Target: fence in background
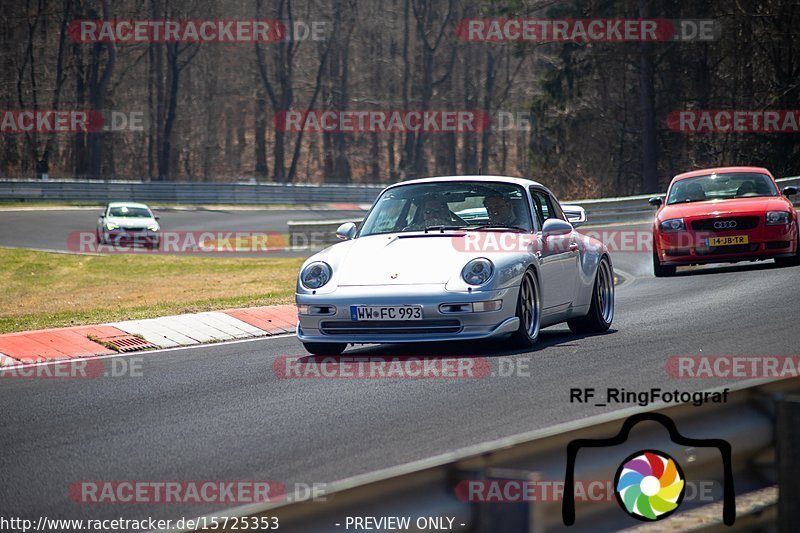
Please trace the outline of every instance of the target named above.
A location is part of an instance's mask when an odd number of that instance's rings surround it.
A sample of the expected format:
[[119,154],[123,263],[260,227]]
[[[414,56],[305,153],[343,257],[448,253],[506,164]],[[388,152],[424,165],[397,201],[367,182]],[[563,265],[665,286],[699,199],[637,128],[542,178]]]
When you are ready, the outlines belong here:
[[260,183],[226,183],[212,182],[194,183],[172,182],[132,182],[120,181],[64,180],[52,181],[31,180],[27,181],[0,181],[0,200],[13,201],[72,201],[98,203],[105,203],[113,201],[136,201],[148,203],[193,204],[287,204],[339,203],[372,203],[382,187],[374,185],[331,185]]

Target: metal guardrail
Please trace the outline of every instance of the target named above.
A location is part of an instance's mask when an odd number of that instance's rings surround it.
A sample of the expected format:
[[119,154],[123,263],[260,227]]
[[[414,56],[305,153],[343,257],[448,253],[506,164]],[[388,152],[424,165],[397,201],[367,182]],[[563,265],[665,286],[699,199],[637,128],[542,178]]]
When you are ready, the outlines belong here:
[[332,202],[353,203],[372,203],[383,187],[376,185],[330,185],[265,183],[175,182],[148,182],[81,180],[20,180],[16,181],[0,181],[0,200],[23,201],[77,201],[103,203],[122,200],[127,201],[156,202],[182,204],[307,204]]
[[[641,195],[637,196],[601,199],[565,201],[563,204],[578,205],[584,208],[587,214],[587,226],[646,221],[651,221],[656,209],[648,204],[647,200],[656,195]],[[313,248],[338,242],[335,233],[336,227],[345,222],[352,222],[359,223],[362,219],[356,218],[331,221],[288,221],[288,227],[290,242],[293,247],[306,247]],[[781,188],[792,185],[800,187],[800,177],[790,177],[776,180]],[[796,206],[800,205],[800,194],[793,196],[793,202]]]
[[[629,416],[646,411],[667,415],[673,420],[681,434],[693,438],[725,439],[731,444],[733,473],[739,494],[775,484],[775,400],[800,390],[800,383],[795,378],[777,381],[753,380],[732,386],[727,403],[708,404],[701,408],[686,404],[659,406],[648,409],[635,407],[474,446],[443,455],[329,484],[323,501],[311,500],[243,506],[223,513],[228,516],[272,516],[280,518],[280,528],[292,531],[342,531],[347,516],[404,516],[415,517],[452,517],[468,531],[543,531],[562,527],[561,501],[525,501],[517,503],[476,503],[457,497],[456,488],[462,480],[491,479],[564,480],[567,444],[576,439],[600,439],[615,436]],[[665,429],[658,424],[644,422],[634,428],[628,441],[613,453],[578,455],[575,474],[576,480],[604,480],[630,452],[646,449],[657,449],[691,466],[695,479],[712,480],[722,484],[722,462],[716,449],[687,448],[671,442]],[[617,507],[616,500],[577,504],[575,531],[609,530],[631,522]]]
[[[103,203],[118,200],[188,204],[263,204],[341,202],[372,203],[384,186],[378,185],[291,184],[275,183],[223,182],[147,182],[112,180],[0,180],[0,200],[80,201]],[[600,224],[631,220],[638,216],[646,218],[655,210],[645,202],[651,195],[571,201],[565,203],[580,205],[586,210],[591,223]],[[780,186],[795,185],[800,186],[800,177],[777,179]],[[799,197],[794,199],[796,205],[800,204]]]

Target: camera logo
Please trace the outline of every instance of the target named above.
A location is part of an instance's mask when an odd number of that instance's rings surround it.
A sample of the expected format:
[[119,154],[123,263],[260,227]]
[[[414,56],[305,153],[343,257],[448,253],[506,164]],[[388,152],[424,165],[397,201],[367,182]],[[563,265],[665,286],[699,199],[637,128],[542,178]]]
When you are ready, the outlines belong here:
[[[677,509],[682,501],[685,491],[684,474],[675,460],[667,454],[654,450],[642,450],[626,458],[618,469],[614,482],[617,499],[624,510],[630,515],[640,520],[651,521],[663,519]],[[680,434],[673,420],[662,413],[646,412],[633,415],[624,421],[620,430],[615,436],[598,439],[576,439],[568,442],[564,492],[562,502],[562,520],[567,527],[575,524],[575,468],[578,452],[583,448],[604,448],[622,445],[626,442],[633,426],[646,421],[659,423],[667,430],[671,441],[680,446],[699,448],[715,448],[721,456],[723,469],[723,522],[727,527],[735,523],[736,512],[732,465],[732,452],[730,443],[722,439],[699,439],[686,437]]]
[[618,469],[614,479],[615,495],[622,509],[635,518],[645,521],[655,521],[665,518],[674,512],[682,501],[685,494],[684,474],[678,463],[670,456],[662,452],[654,450],[643,450],[635,453],[626,458]]

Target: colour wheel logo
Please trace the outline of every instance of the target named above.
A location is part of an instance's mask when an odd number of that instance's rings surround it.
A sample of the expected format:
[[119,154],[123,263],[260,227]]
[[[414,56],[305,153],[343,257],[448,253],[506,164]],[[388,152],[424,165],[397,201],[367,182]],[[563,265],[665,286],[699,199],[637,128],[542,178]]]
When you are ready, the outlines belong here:
[[654,450],[644,450],[635,453],[626,458],[618,468],[614,481],[616,497],[620,505],[630,516],[645,521],[656,521],[667,517],[677,509],[682,501],[685,493],[684,476],[679,464],[670,456],[662,452]]

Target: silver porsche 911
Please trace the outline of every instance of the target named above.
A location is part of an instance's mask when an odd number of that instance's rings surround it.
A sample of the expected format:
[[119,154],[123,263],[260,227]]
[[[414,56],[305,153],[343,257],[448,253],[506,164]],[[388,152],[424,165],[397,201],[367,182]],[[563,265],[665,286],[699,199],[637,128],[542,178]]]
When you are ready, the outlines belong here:
[[350,222],[339,227],[337,234],[343,241],[317,253],[304,262],[297,280],[298,337],[310,354],[338,355],[350,344],[389,343],[508,338],[518,347],[530,347],[536,342],[541,328],[564,322],[575,332],[603,332],[610,327],[614,314],[614,275],[610,256],[603,243],[580,234],[573,229],[587,219],[580,206],[561,206],[549,190],[536,182],[520,178],[485,176],[459,176],[411,180],[390,186],[381,193],[359,227]]

